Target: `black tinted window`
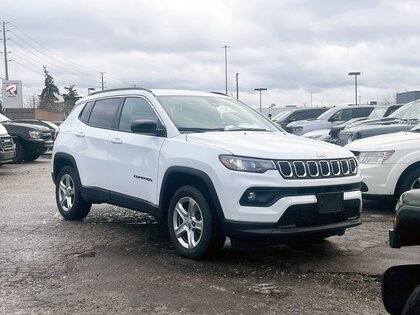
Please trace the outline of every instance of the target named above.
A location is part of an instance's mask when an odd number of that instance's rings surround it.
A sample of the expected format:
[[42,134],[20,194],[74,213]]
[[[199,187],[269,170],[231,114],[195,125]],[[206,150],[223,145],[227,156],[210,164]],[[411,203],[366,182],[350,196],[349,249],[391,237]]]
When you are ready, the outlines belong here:
[[96,127],[105,128],[113,128],[114,126],[115,119],[121,99],[119,98],[114,98],[112,99],[108,99],[100,100],[96,101],[89,119],[89,125]]
[[372,111],[374,109],[373,106],[370,108],[353,108],[353,118],[365,117],[369,116],[369,115]]
[[152,120],[157,122],[157,117],[155,113],[149,104],[145,99],[141,98],[127,98],[124,103],[124,105],[121,114],[119,125],[119,130],[124,131],[131,131],[131,125],[133,121],[138,120]]
[[82,111],[79,116],[80,120],[86,123],[87,123],[90,114],[93,106],[93,102],[90,102],[86,103]]

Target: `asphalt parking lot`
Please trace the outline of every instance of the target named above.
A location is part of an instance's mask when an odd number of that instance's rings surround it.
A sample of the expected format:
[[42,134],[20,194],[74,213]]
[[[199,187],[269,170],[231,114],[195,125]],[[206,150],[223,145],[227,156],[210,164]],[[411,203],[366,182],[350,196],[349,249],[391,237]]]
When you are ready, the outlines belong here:
[[0,168],[0,307],[1,314],[58,314],[63,313],[84,314],[140,314],[144,313],[165,314],[384,314],[380,293],[380,275],[387,267],[398,264],[418,263],[420,248],[414,247],[397,250],[389,248],[387,234],[392,222],[392,205],[384,203],[364,203],[363,224],[359,227],[348,230],[344,236],[312,243],[284,245],[238,244],[227,241],[220,257],[207,261],[192,261],[177,256],[163,227],[147,215],[105,204],[94,205],[88,217],[82,222],[63,221],[56,210],[53,185],[50,174],[50,159],[41,158],[34,162],[17,165],[5,165]]

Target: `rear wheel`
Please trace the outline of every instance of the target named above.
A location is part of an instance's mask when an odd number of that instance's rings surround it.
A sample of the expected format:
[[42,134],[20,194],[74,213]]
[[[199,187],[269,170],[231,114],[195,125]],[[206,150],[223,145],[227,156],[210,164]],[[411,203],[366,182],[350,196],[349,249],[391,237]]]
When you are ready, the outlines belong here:
[[81,220],[87,216],[91,208],[91,204],[83,200],[81,196],[80,190],[81,186],[79,177],[72,167],[66,165],[59,173],[56,183],[56,201],[58,209],[63,218],[67,220]]
[[225,236],[220,229],[216,218],[213,213],[205,196],[197,189],[191,186],[184,186],[176,191],[170,203],[168,214],[168,227],[170,236],[173,244],[176,250],[181,256],[192,259],[200,259],[216,253],[223,247],[225,240]]

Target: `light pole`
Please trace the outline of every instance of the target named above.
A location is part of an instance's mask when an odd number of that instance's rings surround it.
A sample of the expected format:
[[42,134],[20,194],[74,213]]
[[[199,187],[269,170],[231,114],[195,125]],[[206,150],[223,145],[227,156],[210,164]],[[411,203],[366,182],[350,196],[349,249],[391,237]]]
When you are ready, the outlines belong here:
[[227,69],[227,49],[231,47],[226,45],[222,47],[225,51],[224,53],[225,57],[225,92],[226,96],[228,94],[228,90],[227,75],[228,70]]
[[349,72],[348,75],[350,76],[354,76],[355,78],[355,105],[359,104],[358,103],[357,98],[357,76],[361,74],[361,72]]
[[239,85],[238,81],[239,73],[236,73],[236,97],[239,101],[239,87],[238,83]]
[[267,91],[267,88],[254,88],[254,91],[259,91],[260,101],[260,107],[259,105],[260,109],[260,114],[262,111],[262,91]]

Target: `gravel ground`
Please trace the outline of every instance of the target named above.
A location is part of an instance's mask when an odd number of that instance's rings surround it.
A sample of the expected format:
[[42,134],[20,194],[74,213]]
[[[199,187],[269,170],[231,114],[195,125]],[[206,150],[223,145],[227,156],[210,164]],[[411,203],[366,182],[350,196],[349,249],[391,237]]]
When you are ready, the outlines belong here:
[[392,221],[392,204],[366,203],[363,215],[364,223],[359,227],[348,230],[344,236],[312,243],[300,243],[285,245],[232,243],[228,240],[220,256],[208,261],[186,260],[176,255],[165,229],[148,215],[108,205],[94,205],[88,217],[83,222],[70,222],[62,220],[55,207],[54,188],[50,174],[50,160],[42,157],[33,163],[0,166],[0,300],[0,314],[145,314],[385,314],[380,295],[380,275],[388,266],[418,262],[419,248],[395,250],[388,248],[387,231]]

